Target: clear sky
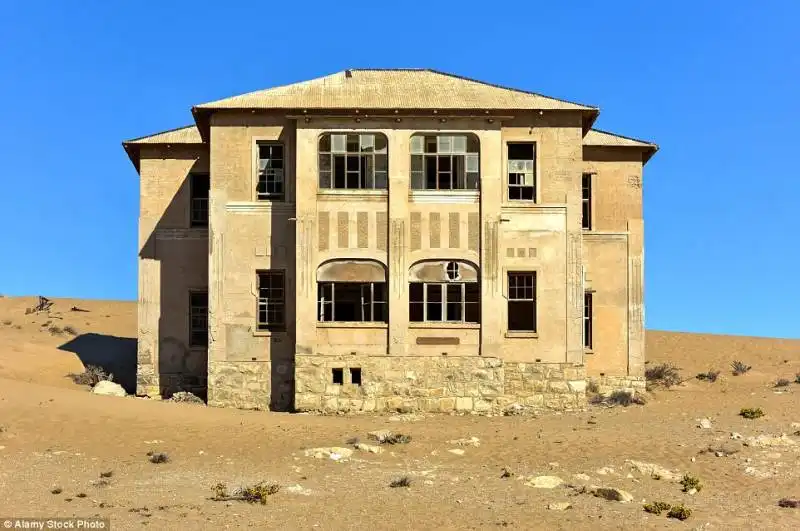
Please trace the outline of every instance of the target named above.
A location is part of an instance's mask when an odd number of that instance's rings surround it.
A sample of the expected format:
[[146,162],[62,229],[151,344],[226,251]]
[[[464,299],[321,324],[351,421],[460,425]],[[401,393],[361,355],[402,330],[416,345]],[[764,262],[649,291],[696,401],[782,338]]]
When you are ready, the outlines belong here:
[[659,143],[661,150],[644,169],[647,327],[661,329],[800,338],[800,254],[797,244],[800,192],[796,162],[800,103],[800,3],[794,1],[550,2],[320,2],[118,2],[3,1],[0,5],[0,228],[0,293],[116,299],[136,298],[138,178],[119,142],[191,123],[190,105],[356,67],[427,67],[601,107],[597,127]]

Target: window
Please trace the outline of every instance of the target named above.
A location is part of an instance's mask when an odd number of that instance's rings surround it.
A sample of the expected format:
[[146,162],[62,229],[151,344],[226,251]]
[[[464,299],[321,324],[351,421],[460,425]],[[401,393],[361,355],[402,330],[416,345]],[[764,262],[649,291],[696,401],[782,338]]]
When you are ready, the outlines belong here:
[[332,384],[337,385],[344,385],[344,368],[332,368]]
[[271,271],[261,271],[257,273],[258,287],[257,314],[257,331],[281,329],[285,324],[285,286],[284,273],[281,271],[269,270]]
[[322,135],[319,142],[319,189],[387,189],[388,181],[388,153],[387,140],[384,135],[371,133],[351,134],[326,133]]
[[592,335],[593,329],[593,305],[593,294],[590,292],[586,292],[584,298],[584,347],[587,349],[592,349],[593,341]]
[[360,386],[362,381],[362,373],[361,368],[350,368],[350,378],[351,384]]
[[205,291],[192,291],[190,294],[190,346],[207,348],[208,344],[208,293]]
[[210,179],[208,174],[190,174],[190,227],[207,227],[209,216],[209,201]]
[[318,322],[387,322],[386,282],[318,282]]
[[507,145],[508,165],[508,198],[511,200],[520,200],[535,201],[535,143],[510,143]]
[[411,188],[415,190],[477,190],[479,186],[479,140],[473,135],[414,135],[411,139]]
[[516,272],[508,274],[508,329],[511,331],[521,331],[536,332],[536,273],[532,272],[521,273]]
[[410,285],[410,322],[443,322],[480,323],[480,292],[478,282],[455,282],[445,283],[413,282]]
[[276,143],[258,143],[258,173],[257,196],[257,200],[279,199],[283,199],[284,195],[284,149],[282,144]]
[[592,229],[591,215],[592,187],[591,189],[592,174],[582,174],[582,228],[588,230]]

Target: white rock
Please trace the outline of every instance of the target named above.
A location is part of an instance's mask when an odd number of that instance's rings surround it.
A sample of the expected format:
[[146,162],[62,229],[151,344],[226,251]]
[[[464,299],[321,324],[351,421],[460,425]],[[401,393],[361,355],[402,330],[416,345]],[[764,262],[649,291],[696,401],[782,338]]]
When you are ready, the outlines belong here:
[[537,476],[529,479],[526,483],[526,485],[536,488],[540,488],[551,489],[559,486],[565,483],[560,477],[554,476]]
[[578,473],[573,475],[573,478],[577,480],[583,481],[587,481],[587,482],[591,480],[591,478],[588,474]]
[[552,510],[559,511],[563,511],[572,508],[572,507],[571,503],[567,502],[556,502],[548,504],[547,509]]
[[383,450],[380,446],[363,443],[356,443],[355,448],[361,451],[378,454],[383,452]]
[[95,394],[107,396],[112,396],[125,397],[127,394],[121,385],[110,381],[103,380],[97,383],[92,389],[92,393]]
[[477,437],[472,437],[468,438],[464,438],[447,441],[449,444],[461,446],[472,446],[476,447],[480,446],[480,441]]
[[298,484],[291,486],[287,487],[286,490],[291,493],[296,494],[307,496],[311,495],[311,490],[305,488]]
[[697,419],[699,424],[698,425],[700,428],[705,429],[711,429],[712,425],[711,421],[707,418],[703,418],[701,419]]
[[625,462],[634,469],[643,475],[648,476],[653,478],[657,477],[664,480],[678,482],[682,477],[681,473],[673,472],[660,465],[632,460],[628,460]]
[[614,475],[617,473],[616,472],[613,467],[609,467],[607,466],[596,470],[596,473],[600,475]]
[[743,443],[747,446],[756,447],[771,447],[794,446],[798,444],[796,442],[785,434],[779,436],[765,435],[760,435],[756,437],[750,437]]
[[465,452],[463,449],[458,448],[454,449],[449,449],[448,452],[457,455],[462,456],[466,453]]
[[327,458],[338,461],[351,457],[353,453],[353,449],[338,447],[322,447],[320,448],[314,448],[305,450],[305,456],[310,457],[319,458],[317,459]]

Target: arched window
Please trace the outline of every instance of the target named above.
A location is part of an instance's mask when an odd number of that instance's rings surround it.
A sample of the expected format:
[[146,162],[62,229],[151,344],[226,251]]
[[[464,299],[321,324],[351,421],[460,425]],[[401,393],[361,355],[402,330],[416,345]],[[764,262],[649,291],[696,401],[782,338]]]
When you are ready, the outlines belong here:
[[479,161],[479,139],[473,134],[449,134],[425,135],[418,134],[411,137],[411,188],[415,190],[478,190],[480,178]]
[[480,289],[478,267],[466,261],[444,261],[424,261],[414,264],[409,271],[410,288],[410,321],[417,322],[480,323]]
[[318,299],[317,312],[319,322],[386,322],[388,318],[386,280],[386,270],[383,264],[373,260],[334,260],[322,264],[317,271]]
[[328,189],[387,189],[388,179],[388,143],[385,135],[378,133],[326,133],[320,136],[319,145],[319,188],[323,190]]

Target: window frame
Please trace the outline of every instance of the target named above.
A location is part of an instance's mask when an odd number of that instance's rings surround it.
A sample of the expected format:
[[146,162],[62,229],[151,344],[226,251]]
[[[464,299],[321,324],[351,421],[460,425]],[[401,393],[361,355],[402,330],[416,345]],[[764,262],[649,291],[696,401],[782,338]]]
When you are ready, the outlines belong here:
[[[506,169],[506,197],[507,201],[517,203],[538,203],[537,195],[539,191],[538,188],[538,146],[536,141],[511,140],[506,142],[506,151],[505,155]],[[514,159],[510,158],[510,147],[514,145],[530,145],[533,150],[533,159]],[[515,175],[524,175],[531,174],[532,185],[520,185],[511,183],[511,177],[512,173]],[[531,171],[516,171],[512,172],[512,161],[525,162],[531,162]],[[520,190],[520,195],[523,188],[531,188],[532,192],[532,197],[528,199],[520,197],[516,198],[512,197],[512,190]]]
[[[538,334],[538,272],[534,270],[510,270],[506,272],[506,297],[507,301],[506,310],[506,327],[507,331],[513,334]],[[532,306],[532,327],[524,329],[511,327],[510,313],[511,305],[516,302],[530,302]],[[527,276],[532,278],[531,293],[531,298],[512,296],[512,289],[524,289],[528,286],[512,286],[512,278]]]
[[[474,133],[460,132],[442,132],[432,133],[418,132],[411,135],[409,145],[410,164],[409,169],[410,184],[409,188],[411,192],[440,192],[444,193],[463,192],[479,192],[481,188],[481,158],[480,139]],[[435,188],[428,187],[428,165],[431,159],[435,160],[436,168],[435,172],[436,184]],[[460,160],[461,172],[463,176],[463,187],[455,186],[459,179],[456,173],[456,157]],[[448,188],[442,188],[440,184],[442,176],[448,174],[452,186]],[[464,150],[457,149],[455,139],[464,136]],[[429,151],[429,140],[435,138],[436,151]],[[440,169],[441,160],[449,160],[448,169]],[[470,142],[474,144],[476,151],[470,151]],[[445,138],[449,139],[447,143],[440,141]],[[421,145],[416,141],[421,138]],[[474,180],[474,187],[469,186]],[[469,172],[470,167],[476,168]],[[444,145],[450,146],[445,150]],[[417,187],[417,182],[422,185]]]
[[584,349],[588,351],[592,351],[594,342],[593,327],[594,322],[593,293],[592,291],[586,291],[584,294],[583,328],[583,339]]
[[[189,296],[188,329],[189,335],[188,345],[192,349],[208,349],[208,289],[193,289],[188,290]],[[195,316],[195,309],[204,307],[193,304],[193,298],[198,295],[205,295],[205,312]],[[205,327],[195,327],[195,317],[203,317],[205,321]],[[201,343],[194,343],[195,333],[202,333],[206,339]]]
[[[346,323],[356,325],[363,323],[388,323],[388,282],[355,282],[317,281],[317,323]],[[342,285],[345,284],[359,286],[362,293],[365,287],[369,286],[369,303],[365,303],[362,295],[361,308],[362,315],[364,315],[364,308],[365,304],[369,304],[369,309],[370,319],[346,321],[336,320],[335,310],[336,306],[336,284]],[[375,296],[375,284],[383,285],[382,300],[376,301]],[[330,288],[331,300],[327,301],[320,297],[321,291],[326,288]],[[375,319],[376,308],[382,308],[381,312],[384,316],[380,319]],[[324,319],[325,313],[324,307],[329,307],[330,311],[331,319]]]
[[[189,227],[203,229],[209,227],[210,211],[210,174],[207,172],[189,172]],[[198,185],[196,178],[204,177],[208,182],[208,188],[205,192],[204,196],[196,196]],[[197,216],[197,212],[201,212],[205,211],[205,216]]]
[[[409,321],[412,325],[417,324],[464,325],[479,325],[481,321],[481,297],[480,282],[448,281],[450,282],[409,282]],[[459,304],[460,319],[452,320],[448,318],[448,311],[451,304]],[[434,320],[428,318],[428,311],[431,304],[439,306],[441,319]],[[411,293],[414,285],[422,287],[422,301],[412,300]],[[439,288],[440,300],[434,301],[429,301],[429,292],[431,287]],[[459,287],[460,299],[454,302],[450,302],[450,287]],[[422,320],[416,320],[412,318],[414,305],[422,305]],[[475,301],[467,301],[467,285],[473,286],[477,294]],[[472,315],[467,309],[473,309],[476,316],[475,320],[468,320],[468,315]]]
[[[256,305],[255,328],[256,332],[265,332],[282,331],[286,329],[286,275],[285,270],[279,269],[261,269],[256,271]],[[269,322],[270,306],[270,297],[261,297],[262,281],[262,276],[273,277],[279,279],[282,296],[271,303],[277,307],[281,317],[281,322]],[[262,305],[263,307],[267,321],[261,321]],[[270,285],[267,289],[277,289],[277,286]]]
[[[255,141],[255,183],[254,192],[256,201],[285,201],[287,196],[286,167],[287,160],[286,153],[286,147],[283,142],[276,140],[259,139]],[[281,166],[280,181],[282,191],[279,193],[261,192],[259,191],[262,181],[262,170],[264,173],[264,187],[267,191],[270,182],[267,177],[266,173],[268,169],[261,170],[261,147],[281,147]],[[269,169],[275,170],[278,168],[270,168]]]
[[592,231],[594,226],[593,219],[593,210],[594,174],[589,172],[584,172],[582,175],[581,188],[582,196],[582,209],[581,216],[582,230],[587,231]]
[[[384,133],[377,131],[327,131],[320,134],[317,140],[317,182],[318,190],[323,193],[357,192],[366,193],[374,192],[383,193],[388,193],[389,167],[389,139]],[[336,157],[344,157],[345,187],[336,187]],[[364,176],[365,182],[371,181],[372,186],[360,187],[362,165],[365,156],[372,162],[368,164],[367,171],[372,174]],[[344,151],[334,149],[334,136],[344,136]],[[347,136],[358,136],[358,151],[351,151]],[[362,137],[373,136],[371,151],[364,151],[365,146],[362,142]],[[350,173],[360,182],[358,187],[346,187]],[[348,164],[351,158],[358,158],[358,169],[350,171]],[[385,147],[380,150],[376,149],[378,137],[382,138]],[[326,138],[330,147],[324,152],[321,145]],[[328,158],[327,170],[323,170],[323,156]],[[328,173],[327,186],[323,186],[323,173]],[[378,179],[378,174],[383,174],[382,181]],[[378,186],[379,181],[382,186]]]

